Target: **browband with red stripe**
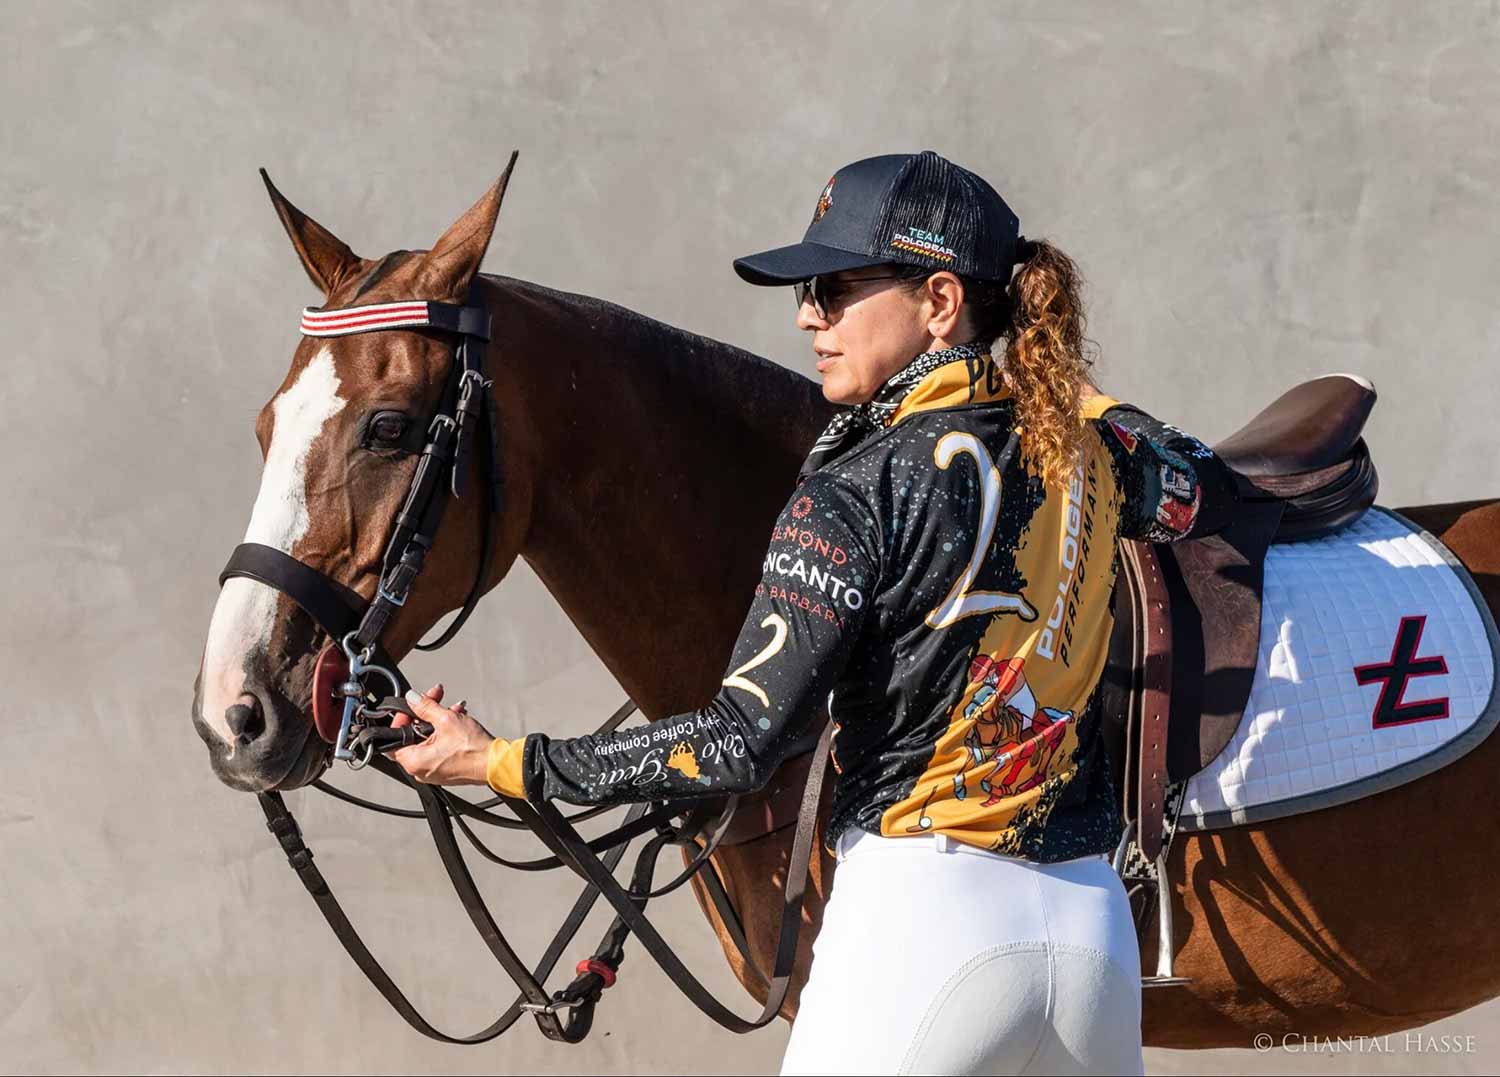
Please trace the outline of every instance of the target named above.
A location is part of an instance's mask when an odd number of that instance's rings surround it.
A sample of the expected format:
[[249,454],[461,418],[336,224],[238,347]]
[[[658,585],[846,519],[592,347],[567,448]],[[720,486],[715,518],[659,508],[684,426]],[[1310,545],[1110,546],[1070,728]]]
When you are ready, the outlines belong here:
[[334,309],[305,308],[302,316],[301,333],[313,337],[333,337],[383,329],[406,328],[431,328],[464,334],[488,341],[490,337],[490,316],[487,309],[439,302],[413,300]]

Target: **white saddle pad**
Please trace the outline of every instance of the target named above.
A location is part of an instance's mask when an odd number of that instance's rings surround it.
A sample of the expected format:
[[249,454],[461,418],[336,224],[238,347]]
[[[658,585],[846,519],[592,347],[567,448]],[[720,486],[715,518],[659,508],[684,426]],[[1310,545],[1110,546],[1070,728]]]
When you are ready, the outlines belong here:
[[1496,700],[1497,642],[1495,623],[1467,572],[1437,539],[1395,513],[1376,507],[1348,528],[1324,539],[1272,547],[1267,556],[1258,663],[1246,712],[1234,737],[1215,760],[1186,784],[1179,823],[1184,830],[1201,830],[1261,821],[1347,802],[1423,776],[1472,750],[1500,721],[1500,700]]

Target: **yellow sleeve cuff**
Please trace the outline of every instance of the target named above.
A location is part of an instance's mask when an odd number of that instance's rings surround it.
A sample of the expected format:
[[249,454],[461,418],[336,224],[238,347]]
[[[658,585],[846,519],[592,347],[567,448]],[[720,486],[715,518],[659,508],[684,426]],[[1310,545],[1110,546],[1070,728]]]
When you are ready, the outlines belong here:
[[522,764],[525,742],[525,737],[513,740],[494,738],[487,751],[486,779],[490,788],[497,793],[519,799],[525,799]]

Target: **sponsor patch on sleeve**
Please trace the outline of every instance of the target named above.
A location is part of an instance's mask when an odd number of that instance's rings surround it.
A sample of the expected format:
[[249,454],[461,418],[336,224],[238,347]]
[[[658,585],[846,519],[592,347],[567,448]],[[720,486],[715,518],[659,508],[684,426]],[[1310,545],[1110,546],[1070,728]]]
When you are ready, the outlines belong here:
[[1198,515],[1201,497],[1201,493],[1198,488],[1192,487],[1189,501],[1171,495],[1161,498],[1156,513],[1156,521],[1175,538],[1185,534],[1190,531]]
[[1125,427],[1113,420],[1108,420],[1108,424],[1119,440],[1129,453],[1133,453],[1138,443],[1138,437]]
[[1191,477],[1165,463],[1160,465],[1160,475],[1161,485],[1164,492],[1181,501],[1196,501],[1194,486]]

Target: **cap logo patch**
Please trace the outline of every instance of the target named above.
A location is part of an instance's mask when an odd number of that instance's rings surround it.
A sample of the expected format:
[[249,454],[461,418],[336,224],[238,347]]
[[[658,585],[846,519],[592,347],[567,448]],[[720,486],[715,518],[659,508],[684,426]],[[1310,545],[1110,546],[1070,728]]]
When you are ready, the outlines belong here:
[[894,234],[890,242],[890,246],[907,252],[919,254],[945,262],[952,262],[957,256],[953,248],[944,245],[944,235],[909,226],[904,233],[899,231]]
[[815,208],[813,224],[821,219],[830,207],[832,203],[832,192],[834,184],[834,178],[830,178],[822,192]]

